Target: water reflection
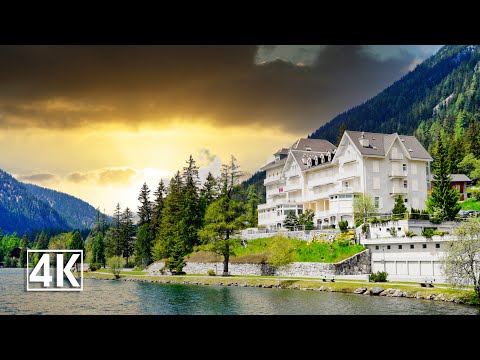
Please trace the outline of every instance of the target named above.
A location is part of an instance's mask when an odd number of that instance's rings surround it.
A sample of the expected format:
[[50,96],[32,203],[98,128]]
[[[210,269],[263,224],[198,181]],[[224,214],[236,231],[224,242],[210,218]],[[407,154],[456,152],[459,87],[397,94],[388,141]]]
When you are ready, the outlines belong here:
[[84,292],[26,292],[24,285],[24,272],[20,269],[0,269],[0,314],[175,314],[318,314],[480,314],[480,309],[475,307],[434,301],[376,297],[324,292],[234,287],[139,283],[130,282],[84,279]]

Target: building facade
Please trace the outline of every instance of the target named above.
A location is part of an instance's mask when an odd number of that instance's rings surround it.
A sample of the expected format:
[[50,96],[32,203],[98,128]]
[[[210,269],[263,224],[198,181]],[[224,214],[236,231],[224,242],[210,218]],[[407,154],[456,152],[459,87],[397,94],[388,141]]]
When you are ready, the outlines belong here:
[[310,208],[315,213],[314,224],[320,228],[336,225],[340,220],[348,220],[349,226],[353,226],[353,201],[355,196],[365,194],[371,197],[379,213],[389,213],[393,208],[396,195],[403,195],[407,208],[425,209],[430,176],[429,168],[432,158],[415,137],[392,134],[359,132],[346,130],[338,147],[323,139],[299,139],[289,148],[284,148],[275,153],[275,160],[263,167],[266,172],[266,203],[258,206],[258,226],[273,229],[281,228],[286,215],[290,210],[299,215]]

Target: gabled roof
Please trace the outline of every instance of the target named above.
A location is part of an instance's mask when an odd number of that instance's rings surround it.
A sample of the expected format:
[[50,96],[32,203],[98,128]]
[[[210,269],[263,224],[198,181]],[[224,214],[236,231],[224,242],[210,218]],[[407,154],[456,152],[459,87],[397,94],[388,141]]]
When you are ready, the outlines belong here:
[[407,152],[412,159],[433,160],[429,154],[417,139],[413,136],[398,135],[397,133],[391,134],[364,132],[365,137],[369,140],[369,147],[362,147],[358,139],[362,136],[362,132],[347,130],[345,132],[362,155],[385,156],[397,137],[399,138],[405,151]]
[[300,138],[289,148],[292,150],[298,150],[307,151],[307,148],[309,148],[311,152],[322,152],[333,151],[337,147],[325,139],[316,139]]
[[454,182],[470,182],[472,181],[467,175],[463,174],[451,174],[451,181]]
[[315,155],[319,157],[322,153],[323,152],[310,151],[306,151],[292,150],[291,153],[294,158],[302,171],[311,168],[308,165],[303,163],[302,158],[305,154],[306,155],[310,157],[314,157]]
[[287,159],[288,158],[284,158],[281,160],[277,161],[273,161],[269,163],[261,168],[260,167],[260,171],[262,171],[277,167],[277,166],[284,165]]
[[288,154],[288,150],[290,149],[287,148],[283,148],[281,149],[274,154],[275,155],[286,155]]

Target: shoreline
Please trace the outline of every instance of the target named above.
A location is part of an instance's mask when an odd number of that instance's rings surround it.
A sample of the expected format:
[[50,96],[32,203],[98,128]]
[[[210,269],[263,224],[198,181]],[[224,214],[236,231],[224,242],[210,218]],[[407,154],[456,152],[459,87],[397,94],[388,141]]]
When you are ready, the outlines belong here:
[[138,282],[189,285],[220,286],[254,287],[261,288],[273,288],[308,291],[322,291],[348,293],[360,295],[395,297],[403,297],[407,298],[450,302],[458,304],[478,305],[471,301],[473,291],[459,290],[445,287],[423,288],[418,285],[399,283],[371,283],[363,281],[337,279],[333,282],[324,282],[320,279],[292,278],[280,278],[280,286],[276,277],[261,277],[251,276],[247,277],[239,276],[222,277],[218,276],[190,275],[186,276],[160,275],[151,276],[147,275],[129,275],[121,274],[119,279],[115,279],[113,275],[100,272],[86,272],[83,277],[101,280],[131,281]]

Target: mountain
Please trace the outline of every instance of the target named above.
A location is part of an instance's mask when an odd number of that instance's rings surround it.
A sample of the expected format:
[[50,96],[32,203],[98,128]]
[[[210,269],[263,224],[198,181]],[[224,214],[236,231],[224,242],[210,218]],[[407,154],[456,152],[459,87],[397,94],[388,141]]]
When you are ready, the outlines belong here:
[[336,144],[340,126],[344,123],[349,130],[415,135],[424,146],[431,149],[438,129],[442,129],[444,135],[452,135],[456,132],[462,132],[477,118],[480,111],[480,94],[479,90],[480,72],[480,46],[467,45],[469,46],[444,46],[437,53],[420,64],[413,70],[371,99],[337,116],[313,132],[309,137],[326,139]]
[[31,184],[24,184],[24,185],[28,192],[37,198],[46,203],[53,209],[58,212],[67,223],[68,226],[75,229],[91,228],[96,221],[96,210],[93,206],[82,200],[71,195]]
[[[455,144],[451,150],[458,151],[457,147],[463,148],[462,152],[472,152],[477,155],[480,151],[478,147],[480,132],[480,46],[468,45],[443,46],[437,53],[418,65],[415,69],[369,100],[337,116],[313,132],[309,137],[329,140],[336,145],[340,127],[344,124],[350,130],[386,133],[397,133],[405,135],[415,135],[432,154],[437,132],[440,131],[445,144]],[[261,177],[257,175],[255,186],[259,186],[265,176]]]
[[96,210],[90,205],[72,196],[52,190],[46,189],[33,185],[25,184],[20,182],[4,171],[0,169],[0,228],[5,233],[9,233],[16,232],[21,235],[26,231],[49,229],[82,229],[86,227],[91,227],[96,220]]

